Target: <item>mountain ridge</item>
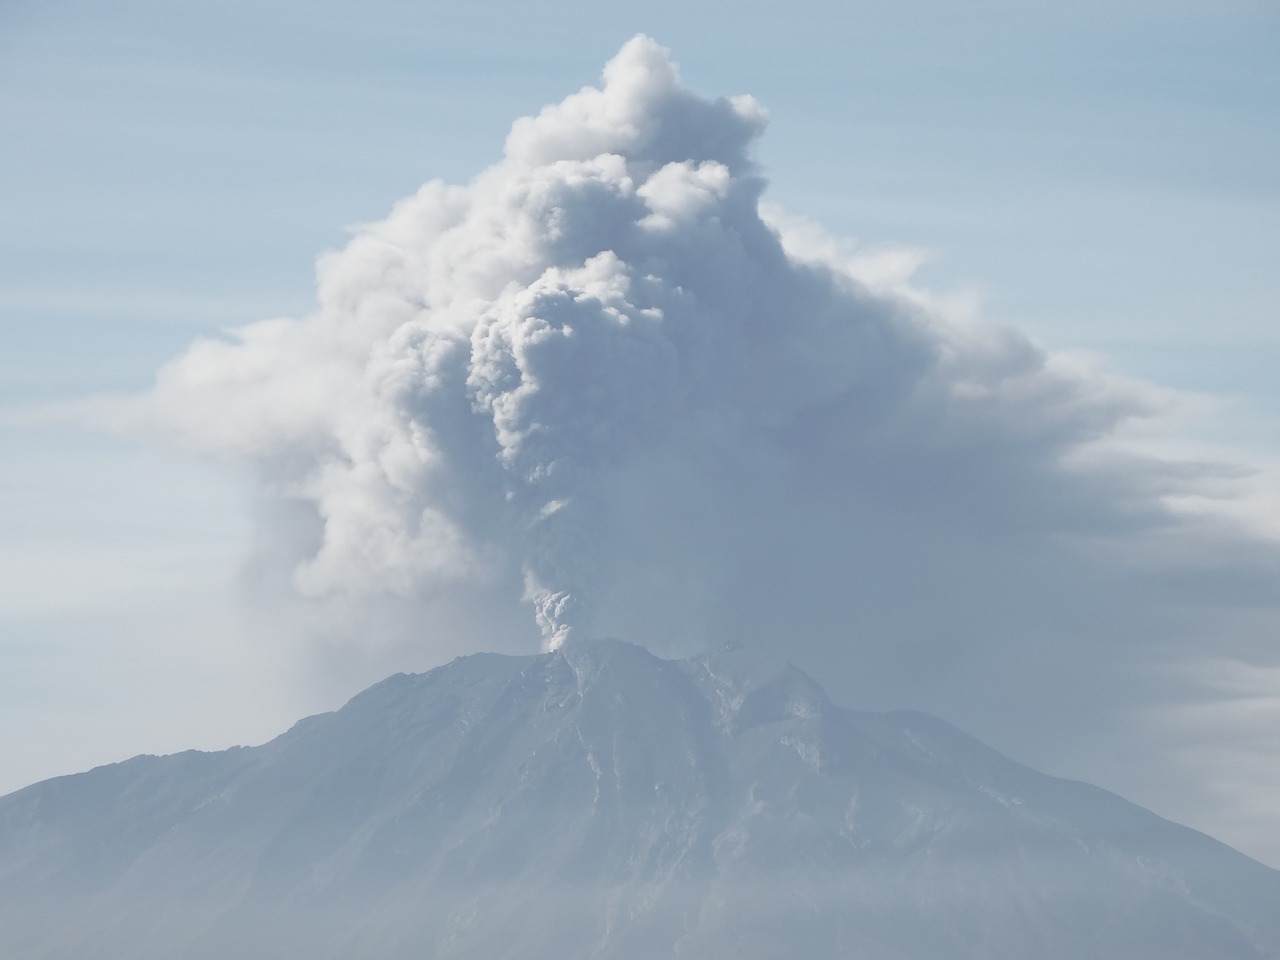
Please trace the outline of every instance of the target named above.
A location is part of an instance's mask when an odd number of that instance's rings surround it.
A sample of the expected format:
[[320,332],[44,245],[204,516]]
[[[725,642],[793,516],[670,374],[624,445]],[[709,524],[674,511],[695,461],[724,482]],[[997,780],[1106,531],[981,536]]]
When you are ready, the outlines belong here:
[[868,713],[837,706],[807,674],[736,650],[671,661],[622,641],[590,641],[527,657],[472,654],[423,674],[396,674],[356,695],[339,710],[306,718],[263,746],[134,759],[34,785],[0,799],[0,952],[10,958],[279,957],[801,957],[1272,957],[1280,955],[1280,874],[1191,829],[1170,823],[1099,788],[1035,773],[937,718],[917,712]]

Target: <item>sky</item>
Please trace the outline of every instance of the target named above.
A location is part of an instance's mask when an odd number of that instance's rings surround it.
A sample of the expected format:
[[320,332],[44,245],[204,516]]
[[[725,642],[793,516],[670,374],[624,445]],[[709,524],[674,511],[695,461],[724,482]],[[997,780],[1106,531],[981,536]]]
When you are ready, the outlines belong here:
[[[1089,780],[1280,866],[1279,509],[1275,499],[1280,222],[1280,17],[1268,3],[1085,3],[1051,11],[1014,3],[557,5],[298,4],[70,3],[0,3],[0,635],[0,790],[141,753],[258,742],[396,670],[422,670],[474,649],[532,652],[571,635],[616,634],[673,655],[732,640],[796,661],[852,707],[928,709],[1046,772]],[[593,84],[618,56],[607,91],[511,127]]]

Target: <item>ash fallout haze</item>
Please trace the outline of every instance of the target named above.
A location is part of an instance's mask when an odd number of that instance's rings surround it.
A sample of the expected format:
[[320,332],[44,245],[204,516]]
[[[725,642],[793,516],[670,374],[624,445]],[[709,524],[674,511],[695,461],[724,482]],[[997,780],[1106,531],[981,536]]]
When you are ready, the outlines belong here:
[[[1044,22],[979,11],[1033,49],[1091,50],[1071,90],[1032,87],[1024,102],[986,76],[981,101],[1008,125],[986,145],[1050,170],[1065,198],[1035,199],[1036,177],[998,164],[984,180],[959,91],[927,93],[911,40],[937,43],[946,19],[918,28],[862,10],[872,34],[900,45],[861,60],[860,123],[824,88],[814,109],[793,102],[809,75],[797,26],[776,36],[790,73],[709,51],[691,21],[598,25],[559,59],[513,50],[515,24],[486,57],[446,56],[447,40],[481,36],[459,13],[438,22],[424,77],[391,27],[352,26],[352,65],[385,42],[383,74],[324,74],[293,46],[259,96],[255,45],[283,37],[291,20],[273,11],[238,45],[210,30],[185,71],[127,18],[98,38],[75,33],[50,7],[10,12],[3,108],[29,136],[3,148],[10,169],[36,183],[78,176],[87,213],[9,202],[29,236],[4,239],[13,274],[3,280],[6,469],[3,636],[7,788],[132,753],[264,739],[298,713],[332,705],[379,676],[479,650],[522,653],[615,636],[670,657],[737,645],[777,656],[820,676],[832,697],[860,709],[928,709],[1048,772],[1092,781],[1280,864],[1280,608],[1274,388],[1252,373],[1275,360],[1276,278],[1249,267],[1274,261],[1279,190],[1250,147],[1278,147],[1255,100],[1276,92],[1275,17],[1249,3],[1152,13],[1137,3]],[[196,145],[150,144],[171,160],[238,142],[240,163],[270,167],[292,134],[321,156],[279,188],[195,163],[189,175],[159,163],[144,188],[126,188],[122,143],[156,135],[158,116]],[[1113,56],[1150,81],[1179,76],[1149,47],[1109,48],[1144,30],[1195,64],[1235,45],[1245,96],[1205,105],[1235,82],[1218,74],[1123,113],[1143,82],[1095,92]],[[1054,139],[1028,133],[1035,97],[1075,134],[1113,137],[1092,156],[1104,173],[1054,173]],[[1236,255],[1155,236],[1155,252],[1126,248],[1136,221],[1160,230],[1161,193],[1205,235],[1229,222]],[[1144,144],[1214,128],[1240,155],[1218,156],[1188,139],[1183,163],[1143,168]],[[956,150],[933,155],[893,108],[946,101],[929,127]],[[326,183],[367,162],[379,174],[341,211],[320,201]],[[121,97],[102,112],[56,69],[71,62]],[[301,86],[310,75],[352,125],[333,132]],[[998,273],[989,306],[948,272],[973,266]],[[299,294],[298,239],[318,250],[314,303]],[[216,201],[234,188],[252,196],[260,232]],[[412,84],[422,84],[435,127],[415,140]],[[1162,287],[1194,260],[1225,283]],[[742,27],[719,41],[761,55],[764,35]],[[337,24],[297,28],[321,53],[337,41]],[[132,232],[187,215],[163,245]],[[57,152],[85,138],[103,152],[92,162]],[[961,30],[961,48],[978,65],[989,41]],[[785,144],[825,141],[825,153],[798,158]],[[294,202],[308,210],[296,235],[283,232]],[[484,126],[487,147],[457,138],[466,126]],[[1115,199],[1127,216],[1084,222]],[[343,219],[364,221],[345,239],[327,232]],[[994,58],[1012,83],[1027,63]],[[1078,319],[1039,297],[1060,290]],[[219,30],[249,22],[233,3]],[[191,123],[183,97],[212,112]],[[375,8],[417,23],[408,5]],[[59,157],[37,177],[41,148]]]

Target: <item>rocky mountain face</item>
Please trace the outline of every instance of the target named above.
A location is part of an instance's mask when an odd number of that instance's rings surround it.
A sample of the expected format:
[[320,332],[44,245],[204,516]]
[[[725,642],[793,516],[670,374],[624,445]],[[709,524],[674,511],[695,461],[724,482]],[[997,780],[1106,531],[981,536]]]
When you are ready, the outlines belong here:
[[470,656],[423,675],[390,677],[331,714],[310,717],[265,746],[134,760],[44,782],[0,799],[0,955],[11,960],[465,958],[469,960],[607,958],[840,958],[928,960],[939,958],[1150,958],[1202,960],[1280,956],[1280,874],[1192,830],[1168,822],[1098,788],[1037,774],[927,714],[858,712],[834,706],[809,676],[734,652],[669,662],[623,642],[591,642],[536,657]]

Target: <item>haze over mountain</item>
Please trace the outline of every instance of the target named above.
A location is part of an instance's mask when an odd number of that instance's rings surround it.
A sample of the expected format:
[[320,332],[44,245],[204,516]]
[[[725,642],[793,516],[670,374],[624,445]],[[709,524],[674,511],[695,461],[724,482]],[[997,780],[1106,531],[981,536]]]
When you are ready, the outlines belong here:
[[41,783],[0,799],[0,952],[7,960],[449,958],[545,960],[577,958],[1038,958],[1252,958],[1280,956],[1280,874],[1200,834],[1161,819],[1095,787],[1035,774],[928,714],[858,712],[833,705],[813,678],[739,650],[669,662],[628,643],[574,642],[553,653],[527,656],[471,655],[424,675],[394,675],[333,713],[311,717],[265,746],[133,760]]

